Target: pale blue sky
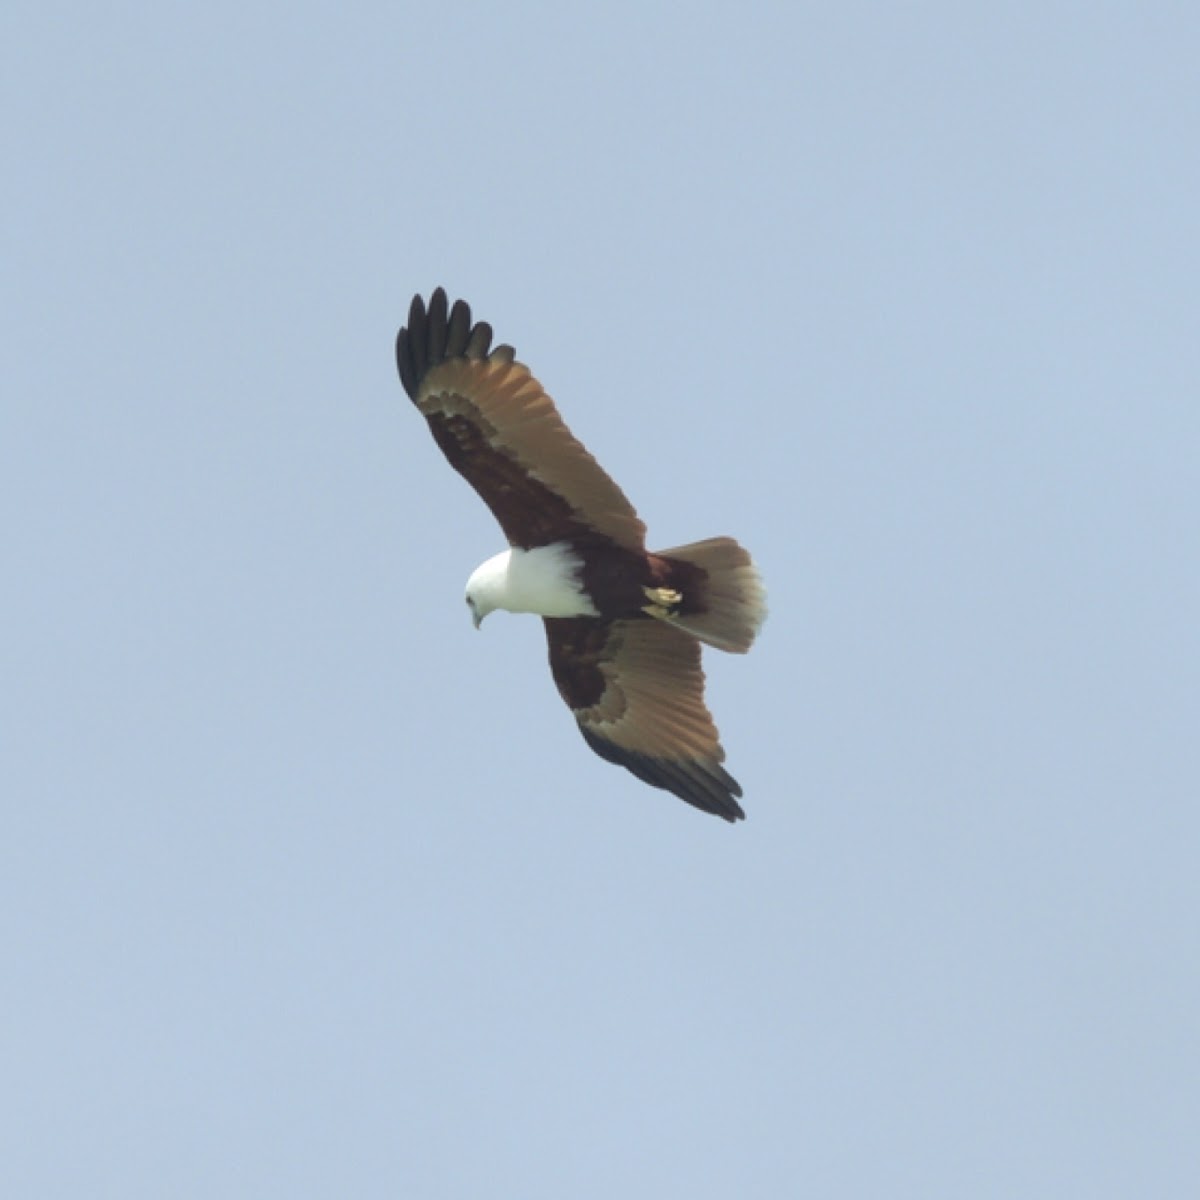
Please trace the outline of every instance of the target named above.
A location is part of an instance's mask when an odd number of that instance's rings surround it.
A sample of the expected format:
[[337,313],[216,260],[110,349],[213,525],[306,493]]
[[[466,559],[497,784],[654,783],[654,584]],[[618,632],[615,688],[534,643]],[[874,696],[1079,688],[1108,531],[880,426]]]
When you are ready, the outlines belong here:
[[[564,1197],[1093,1198],[1188,1195],[1200,1173],[1200,748],[1199,10],[1189,4],[511,4],[7,4],[0,18],[4,317],[0,630],[0,997],[0,1192],[9,1197]],[[539,623],[498,614],[475,634],[461,599],[467,573],[502,544],[490,515],[443,461],[395,379],[391,342],[413,294],[441,283],[514,344],[665,545],[730,532],[754,549],[769,584],[772,618],[749,658],[708,657],[710,696],[749,817],[734,829],[641,784],[588,752],[551,685]]]

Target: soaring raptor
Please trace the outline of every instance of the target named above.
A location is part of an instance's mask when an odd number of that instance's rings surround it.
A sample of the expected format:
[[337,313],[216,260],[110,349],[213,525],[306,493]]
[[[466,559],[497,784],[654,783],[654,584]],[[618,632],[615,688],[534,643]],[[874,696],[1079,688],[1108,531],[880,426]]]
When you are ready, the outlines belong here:
[[750,556],[735,540],[724,536],[652,553],[644,547],[645,527],[625,495],[569,431],[548,395],[507,344],[493,347],[490,325],[475,321],[461,299],[450,306],[440,287],[427,304],[417,295],[395,345],[400,379],[450,463],[476,490],[500,523],[509,547],[477,567],[466,584],[466,601],[476,627],[495,608],[544,617],[552,676],[589,746],[602,757],[699,808],[732,822],[743,817],[740,786],[722,765],[725,755],[704,698],[701,643],[736,654],[748,651],[766,615],[764,588]]

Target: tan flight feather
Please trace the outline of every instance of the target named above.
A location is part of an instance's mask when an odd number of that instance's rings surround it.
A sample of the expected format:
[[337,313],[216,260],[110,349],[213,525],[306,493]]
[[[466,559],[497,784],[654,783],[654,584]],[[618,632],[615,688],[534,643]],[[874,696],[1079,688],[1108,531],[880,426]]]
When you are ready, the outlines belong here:
[[423,379],[415,402],[426,417],[436,413],[461,416],[477,427],[491,447],[512,456],[529,475],[562,497],[584,523],[623,547],[642,550],[646,528],[626,496],[566,426],[551,399],[523,364],[493,357],[484,360],[456,358],[431,368]]
[[691,636],[655,621],[614,622],[607,651],[596,665],[605,678],[606,690],[595,705],[575,712],[577,719],[595,733],[623,749],[650,757],[683,760],[696,759],[715,766],[725,759],[718,732],[703,699],[704,676],[700,663],[700,646]]

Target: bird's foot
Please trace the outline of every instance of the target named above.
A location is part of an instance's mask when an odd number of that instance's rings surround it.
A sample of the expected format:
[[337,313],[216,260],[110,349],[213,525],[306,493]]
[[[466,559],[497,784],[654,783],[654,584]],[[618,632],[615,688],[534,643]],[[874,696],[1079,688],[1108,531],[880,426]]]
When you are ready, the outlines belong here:
[[677,615],[680,606],[683,598],[681,593],[677,590],[664,587],[644,587],[643,591],[650,603],[642,608],[642,611],[653,617],[661,619]]

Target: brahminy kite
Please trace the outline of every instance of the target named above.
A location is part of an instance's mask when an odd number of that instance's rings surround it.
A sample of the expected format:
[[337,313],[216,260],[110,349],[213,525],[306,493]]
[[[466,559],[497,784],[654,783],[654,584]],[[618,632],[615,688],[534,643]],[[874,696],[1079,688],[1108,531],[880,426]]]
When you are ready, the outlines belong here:
[[395,345],[400,378],[449,462],[479,494],[501,526],[509,547],[477,567],[466,584],[466,602],[476,627],[495,608],[543,617],[553,678],[589,746],[604,759],[625,767],[641,780],[731,822],[744,817],[740,784],[721,766],[726,756],[704,698],[701,643],[736,654],[748,651],[766,615],[764,587],[749,554],[733,538],[721,537],[650,553],[644,546],[645,527],[625,495],[569,431],[551,399],[508,344],[491,348],[492,330],[486,322],[474,322],[466,302],[449,303],[440,287],[427,304],[417,295]]

